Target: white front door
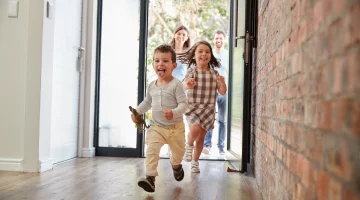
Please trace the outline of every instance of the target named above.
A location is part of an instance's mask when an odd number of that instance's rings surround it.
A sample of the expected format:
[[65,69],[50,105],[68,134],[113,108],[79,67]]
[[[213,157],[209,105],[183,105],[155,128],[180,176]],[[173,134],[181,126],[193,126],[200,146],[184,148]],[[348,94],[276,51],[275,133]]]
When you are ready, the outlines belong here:
[[52,110],[51,143],[51,157],[55,159],[55,163],[77,157],[78,135],[79,96],[80,86],[80,73],[77,65],[78,49],[80,46],[81,40],[81,26],[82,4],[82,0],[63,0],[59,1],[56,1],[54,12],[55,27],[54,40],[54,58],[53,79]]

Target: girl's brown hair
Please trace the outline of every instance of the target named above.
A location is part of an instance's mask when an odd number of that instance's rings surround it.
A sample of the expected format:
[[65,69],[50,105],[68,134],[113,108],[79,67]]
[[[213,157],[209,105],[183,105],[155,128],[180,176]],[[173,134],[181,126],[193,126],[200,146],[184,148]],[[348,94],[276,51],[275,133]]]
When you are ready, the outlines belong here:
[[219,61],[217,60],[213,54],[211,46],[207,41],[202,40],[193,45],[188,51],[178,56],[178,57],[182,63],[184,63],[188,65],[188,68],[190,68],[190,66],[195,65],[196,67],[196,62],[194,58],[197,47],[201,44],[208,46],[210,48],[211,58],[209,62],[209,68],[214,69],[215,67],[217,68],[221,67],[221,65]]

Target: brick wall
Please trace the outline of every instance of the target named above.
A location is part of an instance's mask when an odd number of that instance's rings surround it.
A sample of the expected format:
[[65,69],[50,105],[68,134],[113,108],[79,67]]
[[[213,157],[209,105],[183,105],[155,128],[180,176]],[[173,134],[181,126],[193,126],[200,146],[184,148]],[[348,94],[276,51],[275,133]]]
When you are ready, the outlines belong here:
[[253,72],[252,123],[252,163],[255,176],[261,192],[264,199],[347,199],[360,199],[360,17],[360,0],[259,0],[258,27],[258,43],[256,63]]

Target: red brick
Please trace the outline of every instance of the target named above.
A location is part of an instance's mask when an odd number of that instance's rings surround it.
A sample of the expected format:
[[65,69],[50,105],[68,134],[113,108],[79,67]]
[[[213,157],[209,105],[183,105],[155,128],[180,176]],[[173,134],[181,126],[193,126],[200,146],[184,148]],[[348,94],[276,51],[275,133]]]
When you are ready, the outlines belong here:
[[348,71],[347,65],[347,61],[346,63],[345,57],[341,56],[342,57],[337,57],[334,61],[332,66],[333,68],[332,74],[334,78],[333,79],[333,84],[332,91],[334,94],[338,94],[343,92],[344,90],[348,88],[348,76],[347,69]]
[[328,38],[328,34],[325,32],[320,32],[315,35],[316,42],[315,40],[316,46],[316,54],[318,58],[318,60],[323,61],[321,62],[327,61],[329,53],[328,50],[328,42],[329,44]]
[[277,146],[276,156],[281,160],[282,154],[283,146],[281,142],[279,142],[278,141]]
[[297,156],[296,152],[289,150],[288,153],[289,151],[288,155],[290,156],[289,159],[289,169],[294,173],[296,173],[297,163],[296,164],[297,160]]
[[305,144],[306,142],[305,149],[305,155],[310,158],[312,158],[314,153],[314,151],[317,145],[318,145],[317,142],[319,142],[315,140],[315,134],[317,134],[313,131],[308,131],[308,133],[306,133],[305,137],[306,141]]
[[340,197],[342,197],[341,192],[341,184],[333,179],[331,179],[329,185],[329,187],[328,200],[339,200],[343,199]]
[[358,140],[360,136],[360,102],[354,102],[354,104],[352,112],[352,133]]
[[328,42],[328,48],[329,56],[334,56],[332,55],[336,54],[340,53],[344,51],[344,46],[345,46],[343,38],[344,36],[344,34],[340,31],[338,30],[342,30],[342,19],[336,19],[336,20],[332,22],[332,24],[328,27],[327,32],[329,44]]
[[294,30],[296,31],[293,31],[289,39],[289,54],[292,54],[294,51],[298,46],[298,42],[299,34],[298,30]]
[[331,112],[332,110],[331,105],[332,107],[331,101],[325,101],[327,100],[320,102],[318,105],[318,121],[317,119],[318,124],[318,128],[321,129],[326,130],[330,130],[331,126],[332,112]]
[[293,134],[291,146],[300,152],[300,146],[299,142],[300,144],[299,136],[300,132],[300,128],[294,127],[293,129],[293,133],[291,134]]
[[[287,83],[286,99],[294,99],[296,95],[297,91],[296,90],[297,79],[296,76],[294,76],[286,81]],[[290,69],[287,70],[290,71]]]
[[298,155],[297,158],[297,162],[296,160],[297,165],[296,174],[299,178],[301,178],[304,171],[304,157],[302,155]]
[[347,21],[349,26],[349,30],[350,36],[349,40],[351,44],[360,44],[360,22],[359,18],[360,14],[360,3],[358,0],[357,3],[355,5],[351,6],[349,19],[348,17]]
[[281,153],[281,159],[283,163],[286,163],[286,160],[287,156],[286,158],[287,151],[288,149],[283,145],[280,147],[282,148]]
[[295,126],[294,126],[290,124],[286,124],[286,137],[284,137],[284,141],[290,146],[294,145],[293,144],[293,137]]
[[305,129],[303,129],[299,128],[298,131],[299,129],[298,140],[298,148],[297,152],[301,154],[305,154],[306,148],[306,143],[307,141],[306,136],[305,132],[306,133]]
[[315,3],[315,8],[313,10],[313,17],[314,15],[313,22],[313,30],[315,31],[319,29],[323,22],[323,1],[317,1],[316,5]]
[[349,53],[347,58],[348,68],[349,86],[349,90],[355,92],[360,92],[360,83],[359,79],[360,75],[360,69],[359,65],[360,61],[360,51],[358,48],[357,50],[351,51]]
[[306,36],[307,31],[306,28],[308,28],[307,24],[307,20],[303,20],[299,25],[298,43],[299,47],[300,46],[306,41],[307,35]]
[[316,192],[318,200],[327,200],[328,198],[329,188],[329,180],[328,173],[324,171],[320,171],[318,174],[317,185],[317,192]]
[[292,199],[301,200],[305,200],[305,191],[304,187],[301,183],[297,182],[296,182],[294,186],[294,190],[292,192]]
[[349,99],[345,99],[341,100],[333,101],[332,106],[332,130],[338,132],[349,132],[350,129],[351,131],[351,125],[352,119],[351,119],[353,111],[353,101]]
[[323,160],[323,152],[324,154],[323,147],[323,142],[324,138],[320,134],[316,133],[314,133],[314,146],[312,148],[312,153],[309,154],[309,158],[317,163],[321,165]]
[[318,109],[318,103],[310,100],[305,102],[304,111],[304,116],[305,120],[304,121],[305,125],[311,128],[315,128],[317,125],[317,120],[319,112],[317,111]]
[[316,44],[316,38],[314,37],[312,37],[303,44],[302,59],[303,66],[303,70],[307,71],[305,70],[313,69],[315,64],[317,61],[316,51],[316,47],[315,42]]
[[332,9],[332,0],[322,0],[323,2],[323,20],[326,22],[331,13]]
[[316,83],[318,87],[317,88],[316,95],[325,95],[330,93],[330,89],[329,84],[331,80],[330,81],[329,73],[325,73],[327,72],[329,67],[324,65],[320,65],[318,69],[317,70],[316,79]]
[[348,0],[333,0],[333,5],[332,9],[333,7],[333,12],[337,14],[343,10],[346,4],[346,1]]
[[330,171],[335,174],[339,177],[346,181],[350,181],[355,177],[352,177],[353,172],[352,165],[350,159],[350,153],[348,149],[350,147],[345,143],[347,142],[340,140],[332,139],[328,141],[327,146],[327,156],[328,154],[327,162],[329,171]]
[[354,192],[351,190],[347,188],[344,190],[344,194],[343,199],[346,200],[360,200],[360,194],[358,190],[358,192]]
[[303,124],[304,122],[304,105],[302,101],[299,101],[295,103],[292,106],[292,111],[290,117],[292,121],[296,123]]

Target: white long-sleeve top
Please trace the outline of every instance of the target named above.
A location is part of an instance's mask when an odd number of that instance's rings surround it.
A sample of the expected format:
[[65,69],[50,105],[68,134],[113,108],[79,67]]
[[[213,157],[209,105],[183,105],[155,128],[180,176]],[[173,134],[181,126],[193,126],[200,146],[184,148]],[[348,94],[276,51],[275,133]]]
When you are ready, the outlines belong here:
[[[186,97],[182,83],[182,82],[175,78],[169,83],[165,86],[161,87],[156,87],[156,80],[151,82],[147,89],[147,93],[145,99],[141,102],[136,110],[142,114],[146,112],[152,108],[152,114],[153,122],[158,125],[167,128],[172,126],[175,124],[183,121],[183,116],[182,116],[185,112],[188,106],[186,101]],[[173,120],[167,120],[164,116],[163,111],[167,109],[171,109],[173,113]]]

